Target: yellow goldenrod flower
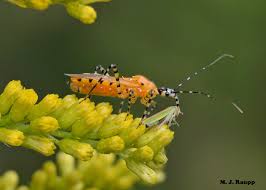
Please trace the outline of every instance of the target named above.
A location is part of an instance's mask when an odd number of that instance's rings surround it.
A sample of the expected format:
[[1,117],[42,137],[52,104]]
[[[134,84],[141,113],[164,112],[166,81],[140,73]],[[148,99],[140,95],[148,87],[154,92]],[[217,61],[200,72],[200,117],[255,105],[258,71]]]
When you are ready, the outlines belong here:
[[164,148],[162,149],[154,156],[154,160],[155,164],[163,165],[167,163],[168,159],[165,153],[165,149]]
[[[131,186],[136,181],[136,176],[128,173],[127,167],[137,175],[143,181],[147,183],[159,183],[162,178],[162,172],[167,160],[164,149],[172,140],[174,134],[167,125],[147,127],[141,123],[141,118],[134,118],[126,113],[112,114],[113,108],[109,103],[100,103],[96,105],[87,98],[78,99],[75,95],[71,95],[65,96],[62,100],[57,94],[50,94],[44,97],[40,102],[36,104],[38,96],[32,89],[23,89],[19,81],[11,81],[0,96],[0,104],[6,107],[0,117],[0,141],[4,143],[16,146],[23,146],[41,153],[47,156],[52,155],[57,147],[62,151],[75,157],[80,160],[91,160],[83,163],[80,169],[84,167],[94,172],[86,172],[86,180],[91,182],[94,181],[94,187],[101,189],[107,184],[111,184],[110,189],[119,190]],[[65,177],[59,181],[69,181],[69,185],[73,190],[85,188],[84,184],[81,182],[84,178],[76,178],[71,182],[71,176],[76,173],[74,160],[70,155],[59,156],[64,153],[58,155],[58,162],[61,174]],[[47,163],[42,170],[47,177],[45,186],[53,188],[55,184],[60,186],[58,190],[67,188],[64,183],[60,185],[56,182],[57,174],[55,167],[52,163]],[[125,166],[116,165],[116,169],[108,166],[113,164],[115,159],[114,154],[119,158],[118,163]],[[113,153],[114,155],[107,157],[98,155],[100,153],[106,154]],[[116,180],[116,183],[111,183],[117,176],[121,176],[121,181]],[[100,176],[106,176],[104,183]],[[1,101],[10,101],[6,104]],[[156,124],[156,118],[152,119]],[[127,175],[121,175],[126,171]],[[95,163],[93,166],[89,163]],[[94,162],[94,158],[98,160]],[[144,173],[140,173],[142,169]]]
[[94,150],[91,146],[90,144],[85,143],[81,143],[78,141],[70,139],[63,139],[57,143],[61,150],[80,159],[81,160],[89,160],[93,155]]
[[104,118],[108,117],[112,112],[113,110],[112,106],[108,103],[104,102],[100,103],[96,106],[96,111]]
[[30,120],[32,120],[42,116],[45,116],[51,113],[56,110],[56,108],[60,105],[61,101],[62,100],[58,98],[58,95],[54,94],[49,94],[43,98],[38,104],[34,105],[32,109],[27,117]]
[[18,130],[12,129],[0,128],[0,141],[9,145],[15,146],[19,146],[23,143],[24,137],[24,136],[23,132],[22,132]]
[[173,140],[174,136],[174,132],[168,129],[161,128],[160,130],[164,131],[158,135],[156,139],[154,139],[150,142],[148,144],[153,150],[156,155],[162,148],[166,146]]
[[75,136],[79,137],[83,137],[87,135],[87,134],[95,129],[98,125],[102,123],[103,119],[103,118],[98,112],[94,110],[86,115],[85,117],[80,119],[81,120],[74,121],[76,122],[72,125],[72,129],[71,133]]
[[12,121],[16,122],[23,121],[28,114],[31,110],[34,105],[37,101],[38,100],[38,96],[37,95],[33,89],[25,89],[27,90],[22,90],[19,94],[12,107],[9,114]]
[[27,135],[22,145],[27,148],[32,149],[36,151],[41,153],[46,156],[50,156],[50,155],[54,154],[55,146],[52,140],[51,140],[47,138],[38,136],[30,135],[28,137]]
[[53,187],[55,187],[57,183],[57,169],[55,163],[54,163],[51,161],[46,161],[43,165],[42,170],[43,168],[43,170],[47,175],[47,189],[53,189]]
[[74,172],[75,166],[75,161],[74,157],[71,156],[71,155],[63,153],[64,152],[59,152],[57,155],[57,161],[60,173],[64,176],[70,174],[73,170]]
[[145,133],[146,129],[145,125],[140,125],[140,123],[141,119],[139,117],[132,122],[130,126],[122,131],[121,132],[119,135],[125,142],[126,145],[129,146],[131,145]]
[[90,6],[85,5],[81,4],[78,2],[71,2],[66,4],[66,9],[68,13],[68,14],[84,23],[85,24],[91,24],[95,22],[97,15],[95,10]]
[[99,138],[105,138],[114,136],[118,134],[123,130],[127,128],[131,124],[133,120],[132,115],[127,116],[129,115],[126,113],[122,113],[118,115],[112,115],[104,120],[104,121],[101,127],[98,131],[98,134]]
[[38,10],[44,10],[48,8],[51,3],[52,5],[52,1],[50,0],[25,0],[27,8],[30,8]]
[[2,177],[1,175],[0,185],[0,189],[3,190],[11,190],[15,189],[18,183],[19,179],[18,175],[17,174],[15,171],[7,171],[7,173],[6,171]]
[[7,86],[5,87],[4,91],[0,96],[0,111],[1,115],[3,115],[7,113],[10,109],[12,105],[16,99],[19,92],[22,91],[23,88],[20,81],[16,81],[14,80],[10,82],[9,82]]
[[156,127],[152,128],[145,133],[141,136],[138,139],[136,143],[137,148],[138,147],[141,147],[146,145],[153,140],[156,140],[158,136],[166,130],[167,126],[165,125],[164,125],[160,127]]
[[112,136],[114,137],[110,137],[105,139],[100,140],[97,145],[97,151],[101,152],[99,153],[104,153],[119,152],[123,150],[125,146],[124,142],[122,138],[118,136]]
[[137,160],[135,161],[147,162],[152,160],[154,155],[154,154],[153,150],[148,146],[146,145],[142,147],[137,149],[138,150],[133,151],[130,155],[131,158]]
[[46,190],[46,187],[45,189],[46,185],[48,176],[47,175],[44,171],[40,170],[38,170],[33,174],[32,179],[30,185],[30,189],[39,190]]
[[65,110],[61,116],[58,119],[59,124],[62,129],[68,129],[72,126],[74,122],[86,116],[89,112],[93,110],[95,106],[93,105],[95,104],[89,101],[91,100],[87,99],[86,100],[82,100],[84,101],[74,103],[69,109]]
[[94,23],[97,17],[97,14],[93,7],[89,6],[90,4],[100,2],[108,2],[111,0],[6,0],[9,2],[22,8],[29,8],[41,11],[47,9],[50,5],[59,4],[65,6],[66,9],[69,15],[79,20],[83,23],[86,24],[90,24]]
[[38,118],[30,122],[30,127],[35,130],[45,133],[50,133],[58,129],[59,127],[58,121],[54,118],[49,116],[45,116]]
[[72,105],[78,102],[78,98],[74,95],[69,95],[65,96],[62,100],[60,99],[58,103],[59,104],[56,108],[51,114],[53,117],[58,118],[62,116],[64,114],[65,110],[69,109]]
[[150,184],[154,184],[158,182],[158,177],[155,171],[150,168],[145,164],[141,162],[136,161],[132,159],[126,159],[126,163],[128,168],[132,171],[138,176],[145,182]]
[[[43,165],[43,167],[34,172],[28,186],[23,185],[18,187],[17,186],[19,179],[15,171],[9,171],[0,177],[0,189],[3,190],[65,190],[101,190],[105,189],[112,190],[130,190],[138,182],[140,182],[140,178],[135,175],[128,169],[124,160],[116,160],[114,154],[96,154],[90,161],[79,161],[77,166],[73,157],[67,154],[61,152],[57,154],[57,164],[51,161],[46,161]],[[157,178],[157,183],[164,179],[164,174],[160,171],[153,172],[146,169],[149,168],[139,162],[135,163],[127,163],[136,170],[144,168],[145,174],[141,174],[150,180],[152,177]]]

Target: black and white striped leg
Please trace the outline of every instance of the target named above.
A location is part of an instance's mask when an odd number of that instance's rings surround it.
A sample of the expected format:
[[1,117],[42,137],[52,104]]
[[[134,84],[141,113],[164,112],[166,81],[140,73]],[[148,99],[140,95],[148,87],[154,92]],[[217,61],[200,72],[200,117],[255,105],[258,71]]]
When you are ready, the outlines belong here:
[[137,98],[136,97],[133,90],[130,90],[129,93],[128,102],[127,111],[127,115],[131,114],[130,113],[131,105],[135,103]]
[[[95,74],[104,74],[107,73],[105,68],[101,65],[97,65],[95,68]],[[106,74],[106,75],[107,75],[108,74]]]
[[122,93],[121,91],[120,80],[120,75],[118,71],[118,69],[116,65],[117,64],[111,64],[108,68],[106,72],[109,73],[111,71],[112,71],[116,80],[117,92],[117,93],[119,97]]
[[150,90],[146,97],[145,96],[142,100],[141,98],[141,103],[145,105],[145,107],[146,105],[145,110],[142,116],[142,121],[147,118],[147,117],[149,114],[149,109],[152,104],[153,99],[155,96],[155,92],[154,90]]
[[[115,64],[111,64],[106,70],[100,65],[95,67],[95,72],[100,71],[104,76],[109,75],[110,71],[112,71],[116,80],[117,92],[119,96],[121,93],[120,83],[119,79],[119,75],[117,67]],[[89,96],[91,92],[95,89],[97,85],[102,83],[103,81],[103,77],[100,77],[93,87],[91,89],[89,93],[88,92]]]

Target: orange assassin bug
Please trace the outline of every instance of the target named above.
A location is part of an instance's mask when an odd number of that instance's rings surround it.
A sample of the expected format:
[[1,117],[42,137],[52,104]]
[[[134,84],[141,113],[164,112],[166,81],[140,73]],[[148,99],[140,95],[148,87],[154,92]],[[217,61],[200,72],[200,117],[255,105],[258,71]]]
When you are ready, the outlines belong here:
[[[128,99],[128,108],[127,112],[129,113],[131,105],[135,103],[138,97],[141,103],[146,106],[142,119],[144,119],[150,114],[149,109],[153,109],[155,106],[155,102],[153,99],[157,96],[161,96],[170,97],[175,99],[175,103],[177,108],[179,109],[179,99],[178,94],[199,94],[207,96],[208,98],[212,98],[211,95],[204,92],[198,91],[184,91],[178,89],[183,85],[185,81],[189,81],[193,76],[197,76],[199,73],[216,64],[217,62],[226,57],[233,58],[233,56],[228,54],[224,54],[219,57],[209,64],[201,68],[198,72],[194,72],[191,76],[187,77],[184,81],[178,84],[177,88],[173,89],[174,88],[158,87],[151,81],[145,77],[141,75],[137,75],[130,77],[120,77],[117,67],[115,64],[110,65],[106,70],[100,65],[96,66],[95,73],[69,74],[64,74],[70,77],[70,87],[72,91],[87,95],[88,96],[92,95],[103,96],[115,97],[123,99]],[[122,102],[120,110],[121,110],[123,104]],[[180,110],[175,113],[180,113]]]

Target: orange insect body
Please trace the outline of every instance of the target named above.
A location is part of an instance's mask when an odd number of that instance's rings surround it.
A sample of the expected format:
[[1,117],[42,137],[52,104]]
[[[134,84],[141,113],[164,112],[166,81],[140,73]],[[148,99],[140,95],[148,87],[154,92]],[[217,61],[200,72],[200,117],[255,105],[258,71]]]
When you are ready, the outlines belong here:
[[[155,94],[158,94],[157,88],[155,84],[151,81],[145,77],[141,75],[137,75],[130,78],[128,77],[121,77],[119,80],[121,93],[119,94],[117,89],[117,85],[115,77],[98,74],[84,73],[86,74],[68,74],[70,77],[70,87],[74,92],[78,92],[82,94],[87,94],[101,96],[105,96],[116,97],[124,99],[128,98],[130,91],[133,91],[135,97],[143,98],[146,97],[150,90],[154,90]],[[99,83],[99,79],[102,81]]]
[[[206,71],[210,67],[216,64],[217,62],[225,57],[233,58],[233,55],[224,54],[213,61],[209,64],[203,67],[192,75],[188,77],[182,82],[178,84],[177,88],[171,88],[161,87],[157,88],[155,84],[151,81],[142,75],[138,75],[130,77],[119,77],[117,66],[115,64],[111,64],[107,69],[104,68],[100,65],[96,66],[95,73],[71,74],[64,74],[70,77],[70,87],[72,91],[77,92],[82,94],[91,95],[104,96],[115,97],[123,99],[128,99],[128,108],[127,112],[129,113],[131,105],[136,102],[137,98],[141,98],[140,102],[146,106],[142,119],[145,119],[150,113],[149,109],[151,110],[155,107],[156,103],[153,99],[158,95],[164,97],[169,97],[175,99],[176,107],[179,108],[179,99],[178,94],[200,94],[212,99],[211,95],[204,92],[198,91],[187,91],[179,90],[180,87],[182,87],[185,81],[189,81],[193,77],[197,76],[201,72]],[[115,76],[109,76],[110,71]],[[120,112],[122,108],[123,102],[121,102]],[[235,104],[233,104],[236,108]]]

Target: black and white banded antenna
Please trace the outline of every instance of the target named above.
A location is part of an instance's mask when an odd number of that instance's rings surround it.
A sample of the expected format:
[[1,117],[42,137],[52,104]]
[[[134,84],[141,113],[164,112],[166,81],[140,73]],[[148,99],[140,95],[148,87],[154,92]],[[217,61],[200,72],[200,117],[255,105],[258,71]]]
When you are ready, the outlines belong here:
[[[201,68],[199,71],[195,72],[190,76],[186,78],[183,82],[179,83],[177,89],[181,87],[184,83],[188,81],[192,78],[207,70],[209,68],[217,63],[221,60],[228,57],[229,58],[233,59],[234,57],[233,55],[227,54],[223,54],[214,60],[214,61],[207,65]],[[179,90],[175,90],[175,93],[180,94],[200,94],[212,99],[214,99],[214,97],[210,94],[200,91],[189,91]],[[240,106],[235,103],[236,102],[231,102],[235,109],[236,108],[242,115],[244,112],[240,107]]]
[[233,59],[235,57],[232,55],[228,54],[224,54],[220,56],[213,61],[209,64],[201,68],[199,71],[195,72],[180,83],[178,84],[177,89],[181,87],[181,85],[182,87],[184,83],[190,80],[198,75],[203,72],[207,70],[209,70],[207,69],[213,66],[221,60],[228,57],[229,58]]

